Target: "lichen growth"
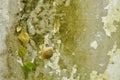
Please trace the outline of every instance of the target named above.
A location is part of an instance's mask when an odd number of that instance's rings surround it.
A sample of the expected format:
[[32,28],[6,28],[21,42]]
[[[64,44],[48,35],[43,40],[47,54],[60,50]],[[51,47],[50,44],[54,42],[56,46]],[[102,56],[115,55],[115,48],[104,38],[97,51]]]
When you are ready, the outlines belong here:
[[97,71],[92,71],[90,76],[90,80],[119,80],[120,79],[119,74],[120,76],[120,68],[119,70],[120,62],[119,61],[120,57],[119,59],[120,55],[120,49],[117,48],[117,44],[115,43],[113,46],[112,50],[109,51],[108,54],[110,57],[109,63],[107,67],[107,68],[104,73],[98,74]]
[[117,27],[118,26],[114,25],[114,21],[118,21],[119,23],[120,14],[119,16],[120,10],[120,6],[119,8],[120,2],[119,0],[109,0],[109,4],[104,8],[108,10],[108,12],[107,16],[103,17],[102,18],[102,22],[104,23],[104,27],[103,28],[105,31],[107,36],[111,37],[112,33],[116,32],[117,31]]

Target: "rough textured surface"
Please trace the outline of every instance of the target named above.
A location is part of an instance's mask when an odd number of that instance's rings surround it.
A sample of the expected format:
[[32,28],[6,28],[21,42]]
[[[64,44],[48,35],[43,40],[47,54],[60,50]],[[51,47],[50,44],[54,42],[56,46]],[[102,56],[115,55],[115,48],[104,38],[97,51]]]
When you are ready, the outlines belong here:
[[98,75],[96,71],[92,71],[91,75],[90,76],[91,80],[120,80],[120,75],[119,77],[120,73],[120,67],[119,69],[120,63],[119,64],[120,54],[119,38],[120,34],[119,36],[120,28],[119,30],[120,24],[119,25],[120,21],[120,14],[119,16],[120,10],[119,12],[120,7],[119,4],[120,6],[120,1],[118,0],[109,0],[109,3],[104,9],[108,10],[107,16],[102,17],[102,21],[104,22],[104,26],[103,29],[105,30],[106,36],[111,37],[109,38],[113,39],[114,44],[113,45],[113,46],[110,51],[107,52],[107,55],[110,57],[109,62],[109,63],[106,69],[103,73],[99,74]]
[[[11,30],[11,25],[13,24],[13,20],[15,19],[14,17],[17,11],[17,8],[19,8],[14,6],[17,6],[16,1],[17,0],[0,0],[0,80],[17,80],[15,79],[19,80],[23,80],[23,77],[21,68],[17,62],[16,63],[16,59],[15,55],[14,58],[12,54],[15,54],[16,48],[16,43],[15,39],[16,40],[13,36],[13,32],[10,31],[15,31],[13,30],[15,29]],[[18,75],[20,74],[21,76]],[[12,6],[11,4],[12,2]],[[19,76],[19,79],[18,78]]]
[[5,0],[0,0],[0,6],[1,4],[0,9],[0,80],[3,80],[4,73],[5,75],[8,71],[6,65],[6,54],[3,54],[3,50],[6,48],[5,39],[6,35],[7,31],[6,33],[6,28],[9,26],[7,25],[9,21],[8,8],[8,0],[4,1]]
[[[110,70],[115,68],[119,71],[119,68],[116,68],[116,64],[119,64],[115,59],[119,57],[119,49],[115,48],[116,49],[115,54],[111,59],[116,63],[115,65],[110,64],[109,57],[107,54],[108,52],[112,51],[113,45],[119,47],[120,43],[119,42],[119,29],[116,27],[119,27],[119,16],[115,16],[111,17],[111,10],[113,13],[115,8],[120,8],[116,4],[120,4],[115,2],[119,0],[109,0],[112,3],[114,3],[109,10],[103,9],[109,4],[108,0],[27,0],[0,0],[0,57],[0,80],[91,80],[97,80],[97,78],[101,80],[107,75],[104,73],[107,69],[110,75],[114,74]],[[19,26],[23,26],[21,31],[27,32],[30,37],[30,41],[26,44],[22,43],[18,39],[19,32],[16,32],[16,28]],[[41,53],[46,47],[54,47],[53,56],[49,59],[44,61],[41,57]],[[29,72],[27,76],[25,75],[23,67],[25,62],[29,61],[37,65],[35,69]],[[27,52],[23,60],[18,54],[18,46],[23,46]],[[118,75],[116,72],[116,76],[111,76],[110,80],[111,80]],[[107,16],[108,22],[105,23],[106,20],[104,16]],[[117,9],[118,12],[115,14],[118,15],[119,14],[119,9]],[[112,21],[111,25],[108,20]],[[114,51],[110,53],[114,55]],[[115,22],[114,20],[110,18],[115,18]],[[112,29],[110,26],[110,29],[108,25],[112,26]],[[120,80],[117,77],[116,80]],[[116,25],[114,28],[113,24]],[[92,43],[95,41],[94,45]],[[101,75],[97,75],[97,73],[100,74]],[[116,33],[112,33],[116,31]],[[118,55],[118,57],[115,56]]]
[[7,1],[1,0],[0,3],[1,3],[0,10],[0,46],[3,46],[1,47],[0,47],[0,51],[2,51],[5,47],[6,46],[5,43],[5,37],[7,37],[3,35],[6,35],[6,29],[8,26],[9,21],[8,8],[8,1],[6,0]]

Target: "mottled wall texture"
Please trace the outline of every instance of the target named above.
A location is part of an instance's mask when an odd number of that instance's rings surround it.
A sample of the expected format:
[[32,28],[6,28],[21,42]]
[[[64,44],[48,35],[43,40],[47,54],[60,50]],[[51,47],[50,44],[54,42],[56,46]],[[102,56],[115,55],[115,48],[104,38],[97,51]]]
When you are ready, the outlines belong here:
[[119,43],[120,35],[120,0],[0,0],[0,80],[120,80],[120,51],[120,41]]

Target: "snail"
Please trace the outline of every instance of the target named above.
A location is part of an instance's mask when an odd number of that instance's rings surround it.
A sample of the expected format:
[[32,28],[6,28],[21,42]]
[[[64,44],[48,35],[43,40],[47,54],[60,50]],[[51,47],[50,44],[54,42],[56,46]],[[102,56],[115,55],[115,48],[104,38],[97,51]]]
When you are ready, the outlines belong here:
[[47,47],[43,49],[42,54],[43,55],[41,55],[43,59],[50,59],[53,55],[54,48],[52,47]]

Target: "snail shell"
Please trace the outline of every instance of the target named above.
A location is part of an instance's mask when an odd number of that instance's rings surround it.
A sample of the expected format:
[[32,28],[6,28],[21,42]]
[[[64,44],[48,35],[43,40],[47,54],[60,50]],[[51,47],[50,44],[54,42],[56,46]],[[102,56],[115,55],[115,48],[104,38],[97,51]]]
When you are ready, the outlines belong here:
[[44,48],[44,50],[42,52],[42,58],[45,59],[50,59],[53,55],[53,47],[48,47]]

